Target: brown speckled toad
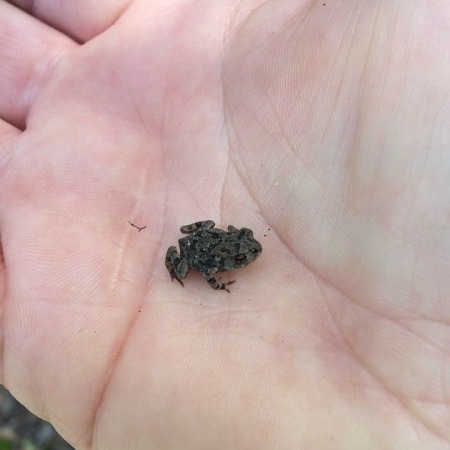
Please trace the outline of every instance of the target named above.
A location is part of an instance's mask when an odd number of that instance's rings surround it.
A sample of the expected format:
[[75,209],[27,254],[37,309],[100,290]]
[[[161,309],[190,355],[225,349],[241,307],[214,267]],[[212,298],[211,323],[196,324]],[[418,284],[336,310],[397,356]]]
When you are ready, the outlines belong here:
[[207,220],[180,227],[180,232],[189,236],[179,239],[180,255],[175,246],[169,247],[166,254],[165,263],[172,280],[176,279],[184,287],[183,280],[190,269],[201,272],[213,289],[223,289],[230,292],[226,286],[235,282],[220,283],[213,277],[217,273],[245,267],[252,262],[261,254],[262,248],[261,244],[253,238],[253,233],[250,229],[244,228],[238,229],[229,224],[227,231],[214,228],[215,224],[212,220]]

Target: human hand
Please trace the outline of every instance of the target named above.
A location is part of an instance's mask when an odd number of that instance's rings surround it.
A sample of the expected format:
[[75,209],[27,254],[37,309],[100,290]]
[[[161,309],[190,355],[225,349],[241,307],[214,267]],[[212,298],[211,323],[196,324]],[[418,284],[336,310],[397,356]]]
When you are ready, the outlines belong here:
[[[445,2],[304,1],[256,2],[115,1],[101,2],[34,2],[29,16],[2,1],[0,9],[0,230],[4,263],[1,273],[0,380],[31,410],[50,421],[78,449],[245,448],[446,449],[450,440],[448,406],[450,318],[450,264],[448,132],[450,66],[448,60],[450,6]],[[178,227],[202,219],[214,219],[221,229],[230,224],[252,228],[264,250],[257,262],[233,274],[231,293],[213,291],[199,274],[189,274],[184,288],[171,281],[163,262],[166,249],[180,237]],[[147,228],[139,232],[128,221]]]

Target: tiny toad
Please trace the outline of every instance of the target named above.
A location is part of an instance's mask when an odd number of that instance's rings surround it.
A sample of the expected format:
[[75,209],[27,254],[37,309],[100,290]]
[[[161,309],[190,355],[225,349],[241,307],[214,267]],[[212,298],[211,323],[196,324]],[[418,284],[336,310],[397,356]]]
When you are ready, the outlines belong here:
[[261,254],[262,248],[261,244],[253,238],[252,230],[245,228],[238,229],[231,225],[228,226],[228,231],[214,228],[216,224],[211,220],[207,220],[180,227],[180,232],[189,236],[179,239],[180,255],[175,246],[169,247],[166,254],[165,263],[172,280],[176,279],[184,287],[183,280],[190,269],[201,272],[213,289],[223,289],[229,292],[227,285],[233,284],[235,280],[225,283],[221,283],[215,279],[214,274],[244,267],[251,263]]

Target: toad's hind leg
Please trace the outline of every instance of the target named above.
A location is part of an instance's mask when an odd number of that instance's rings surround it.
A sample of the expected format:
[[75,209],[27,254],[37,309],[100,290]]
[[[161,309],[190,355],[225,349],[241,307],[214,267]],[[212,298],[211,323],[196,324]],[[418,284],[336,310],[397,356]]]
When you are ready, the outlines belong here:
[[166,267],[170,274],[172,282],[175,278],[184,288],[184,285],[181,279],[185,278],[187,274],[188,270],[188,265],[186,260],[179,257],[177,250],[175,246],[170,246],[166,253],[165,262]]
[[213,289],[218,290],[226,290],[230,294],[230,290],[226,287],[231,284],[232,284],[236,281],[235,280],[224,283],[217,281],[213,275],[218,271],[216,270],[208,274],[208,273],[204,274],[204,276],[208,283]]

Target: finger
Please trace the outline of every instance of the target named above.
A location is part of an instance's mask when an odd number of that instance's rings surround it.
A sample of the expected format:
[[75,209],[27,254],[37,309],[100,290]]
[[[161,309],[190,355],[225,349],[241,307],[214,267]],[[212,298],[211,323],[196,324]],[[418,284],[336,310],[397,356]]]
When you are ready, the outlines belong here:
[[[18,136],[22,133],[19,130],[0,119],[0,182],[2,178],[3,169],[13,148],[16,144]],[[4,328],[3,306],[5,294],[6,278],[5,266],[3,254],[2,237],[2,217],[0,217],[0,384],[4,383],[3,368],[2,362],[3,360],[3,335],[2,331]],[[1,181],[0,183],[0,197],[1,195]]]
[[35,17],[70,36],[79,42],[86,42],[104,31],[112,25],[118,18],[131,1],[123,0],[79,0],[75,1],[59,0],[14,0],[12,2]]
[[[0,121],[0,181],[2,175],[3,167],[6,165],[10,155],[13,150],[17,144],[17,138],[21,135],[21,131],[15,127],[1,120]],[[0,190],[1,188],[1,182],[0,184]],[[0,196],[1,198],[1,191]]]
[[[1,225],[2,217],[1,213],[3,210],[3,191],[4,193],[3,185],[5,177],[4,176],[4,170],[8,163],[11,155],[18,144],[18,139],[21,135],[21,130],[20,130],[1,120],[0,121],[0,274],[1,272],[2,255],[1,250]],[[0,293],[1,291],[1,284],[0,286]]]
[[78,45],[64,35],[39,21],[13,6],[2,1],[0,7],[0,118],[19,128],[24,128],[26,116],[30,106],[45,85],[62,54]]

